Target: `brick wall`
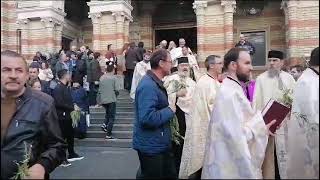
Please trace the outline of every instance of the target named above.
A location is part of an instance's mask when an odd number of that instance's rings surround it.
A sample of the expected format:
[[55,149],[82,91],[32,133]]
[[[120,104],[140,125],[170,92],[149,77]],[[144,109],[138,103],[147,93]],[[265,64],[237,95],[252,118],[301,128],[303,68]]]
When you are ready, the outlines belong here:
[[5,50],[9,50],[18,51],[19,48],[17,44],[17,37],[16,10],[16,2],[14,1],[1,1],[1,51]]
[[319,46],[319,1],[306,0],[304,1],[289,1],[284,9],[288,18],[286,24],[286,44],[288,48],[288,54],[291,59],[296,59],[301,57],[305,54],[310,54],[311,50],[318,46]]

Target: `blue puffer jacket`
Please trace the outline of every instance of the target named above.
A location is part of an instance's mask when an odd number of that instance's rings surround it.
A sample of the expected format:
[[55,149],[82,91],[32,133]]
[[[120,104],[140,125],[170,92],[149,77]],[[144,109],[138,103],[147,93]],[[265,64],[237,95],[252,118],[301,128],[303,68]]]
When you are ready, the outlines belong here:
[[171,141],[170,120],[174,117],[174,112],[167,106],[169,105],[168,100],[167,93],[164,87],[162,82],[149,70],[146,75],[142,78],[136,90],[135,99],[135,120],[133,134],[133,147],[134,149],[146,154],[153,155],[161,153],[167,151],[171,148]]

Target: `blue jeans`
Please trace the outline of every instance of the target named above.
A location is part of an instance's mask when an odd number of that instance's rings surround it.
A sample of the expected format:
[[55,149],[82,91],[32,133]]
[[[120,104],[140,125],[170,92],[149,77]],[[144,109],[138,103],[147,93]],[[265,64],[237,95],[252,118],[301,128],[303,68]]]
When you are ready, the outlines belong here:
[[112,134],[112,130],[115,118],[116,110],[116,104],[115,102],[111,102],[113,103],[103,104],[103,108],[104,107],[106,111],[105,118],[105,123],[107,131],[107,136],[110,136]]

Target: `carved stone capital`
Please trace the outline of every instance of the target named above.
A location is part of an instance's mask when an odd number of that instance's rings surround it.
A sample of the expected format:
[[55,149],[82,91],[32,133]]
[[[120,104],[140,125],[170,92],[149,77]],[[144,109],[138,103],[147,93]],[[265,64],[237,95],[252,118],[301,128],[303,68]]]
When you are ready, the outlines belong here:
[[115,17],[116,22],[124,22],[124,21],[126,17],[126,16],[124,12],[120,12],[116,11],[117,12],[113,12],[112,15],[113,16]]
[[61,25],[62,23],[56,19],[54,18],[48,17],[44,17],[43,19],[42,17],[40,21],[45,25],[45,27],[49,28],[53,28],[57,25]]
[[92,22],[95,23],[99,23],[100,19],[102,15],[102,13],[89,13],[88,18],[91,18]]
[[195,1],[193,4],[193,8],[195,13],[197,14],[195,15],[204,15],[205,13],[205,9],[207,6],[207,1]]
[[234,13],[236,9],[236,1],[234,0],[222,0],[221,2],[221,6],[225,7],[224,8],[224,11],[225,13],[230,12]]
[[20,29],[24,29],[28,27],[30,20],[28,19],[19,19],[16,21],[16,25],[17,23]]

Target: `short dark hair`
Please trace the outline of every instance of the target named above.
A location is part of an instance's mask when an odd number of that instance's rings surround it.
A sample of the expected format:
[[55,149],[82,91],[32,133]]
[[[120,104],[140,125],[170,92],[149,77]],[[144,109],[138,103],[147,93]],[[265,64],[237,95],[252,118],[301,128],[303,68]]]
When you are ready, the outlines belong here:
[[216,55],[209,55],[205,60],[205,66],[208,71],[210,67],[210,64],[215,64],[216,62],[216,58],[220,58],[220,56]]
[[36,56],[34,56],[33,59],[33,61],[40,61],[40,57]]
[[106,71],[108,72],[112,72],[114,69],[114,64],[115,66],[114,62],[110,61],[107,61],[106,64]]
[[247,52],[247,49],[243,48],[236,48],[238,47],[230,49],[225,55],[224,58],[224,67],[227,71],[229,65],[232,61],[235,62],[237,62],[239,57],[240,52],[243,51]]
[[107,47],[108,52],[109,51],[111,46],[112,46],[112,44],[108,44]]
[[66,54],[67,57],[70,58],[71,58],[72,53],[73,55],[72,51],[67,51]]
[[100,55],[101,57],[101,53],[99,52],[95,52],[94,55],[94,59],[97,59]]
[[29,66],[29,68],[36,68],[39,72],[39,70],[41,67],[39,63],[34,61],[35,62],[32,62]]
[[319,47],[316,47],[316,48],[312,50],[309,64],[311,66],[319,66]]
[[62,69],[58,71],[57,74],[58,78],[61,80],[68,72],[66,69]]
[[144,47],[144,43],[143,42],[139,42],[138,45],[138,47],[143,48]]
[[132,42],[129,44],[130,48],[134,48],[135,46],[135,42]]
[[91,50],[90,49],[87,53],[87,57],[88,56],[93,53],[95,53]]
[[150,63],[151,69],[156,69],[160,66],[159,65],[160,60],[166,60],[169,55],[169,52],[167,50],[163,49],[159,48],[161,49],[156,50],[151,56],[150,59]]

